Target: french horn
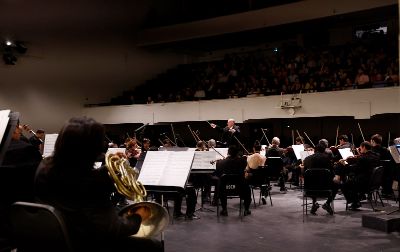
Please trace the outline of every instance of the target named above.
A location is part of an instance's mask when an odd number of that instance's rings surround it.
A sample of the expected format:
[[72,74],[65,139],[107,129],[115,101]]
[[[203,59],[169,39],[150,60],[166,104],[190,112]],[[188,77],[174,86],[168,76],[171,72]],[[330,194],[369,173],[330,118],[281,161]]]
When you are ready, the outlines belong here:
[[150,212],[150,217],[145,220],[142,220],[139,230],[134,236],[137,237],[151,237],[157,235],[165,229],[169,222],[169,215],[164,207],[157,203],[144,201],[144,199],[147,195],[146,189],[141,182],[137,180],[139,173],[136,168],[132,168],[126,158],[119,155],[110,153],[106,155],[105,160],[109,175],[113,181],[115,187],[118,192],[129,200],[133,201],[134,203],[123,208],[119,213],[120,216],[126,217],[136,212],[140,207],[147,207]]

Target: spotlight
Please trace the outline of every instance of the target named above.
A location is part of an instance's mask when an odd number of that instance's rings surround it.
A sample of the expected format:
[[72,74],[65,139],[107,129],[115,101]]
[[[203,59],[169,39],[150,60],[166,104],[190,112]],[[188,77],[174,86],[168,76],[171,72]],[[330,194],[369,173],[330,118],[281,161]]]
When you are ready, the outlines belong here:
[[7,45],[5,46],[11,46],[12,44],[12,42],[8,40],[7,40],[5,44]]

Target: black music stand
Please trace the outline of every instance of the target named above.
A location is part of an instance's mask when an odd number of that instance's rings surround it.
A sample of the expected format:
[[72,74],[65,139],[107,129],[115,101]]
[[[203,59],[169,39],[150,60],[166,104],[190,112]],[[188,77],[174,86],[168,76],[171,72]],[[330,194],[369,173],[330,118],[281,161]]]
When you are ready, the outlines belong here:
[[[399,176],[398,177],[398,194],[397,198],[398,204],[399,204],[398,209],[392,211],[386,214],[389,215],[393,214],[399,212],[400,212],[400,192],[399,188],[400,178],[400,172],[398,171]],[[399,166],[396,168],[400,169],[400,164],[398,163],[395,165]]]
[[[201,191],[201,204],[200,208],[199,208],[195,210],[196,212],[199,211],[204,212],[202,211],[212,212],[216,212],[212,209],[211,209],[204,207],[204,196],[203,198],[204,190],[204,183],[201,183],[201,187],[200,185]],[[206,176],[210,174],[214,173],[215,170],[196,170],[192,169],[191,172],[191,174],[201,175]],[[211,203],[211,198],[210,201]]]

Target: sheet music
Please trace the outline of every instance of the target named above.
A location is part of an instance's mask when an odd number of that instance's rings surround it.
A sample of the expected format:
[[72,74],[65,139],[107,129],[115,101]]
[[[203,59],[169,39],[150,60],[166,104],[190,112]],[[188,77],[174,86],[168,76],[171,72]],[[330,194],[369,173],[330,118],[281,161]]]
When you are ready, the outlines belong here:
[[147,152],[138,180],[143,183],[143,185],[167,186],[171,186],[184,188],[190,171],[194,156],[194,152],[190,151],[156,151],[152,152]]
[[303,151],[304,151],[304,145],[302,144],[298,145],[292,145],[292,147],[296,157],[298,160],[301,159],[301,155],[300,152]]
[[389,150],[393,158],[396,163],[400,163],[400,145],[393,145],[395,146],[391,146],[390,145]]
[[1,110],[0,113],[0,143],[1,143],[5,133],[5,131],[7,127],[9,120],[9,118],[10,110]]
[[55,145],[58,135],[59,134],[47,134],[45,135],[44,148],[43,153],[43,157],[48,157],[52,155],[54,150]]
[[303,162],[305,158],[309,156],[314,154],[314,151],[301,151],[300,153],[301,159]]
[[[192,165],[192,170],[215,170],[216,168],[215,161],[212,165],[210,162],[222,158],[221,156],[214,151],[197,151],[194,153],[194,157]],[[218,154],[218,158],[217,156]]]
[[342,159],[347,159],[349,157],[353,157],[354,155],[351,150],[350,148],[344,148],[342,149],[338,149],[339,152],[342,157]]

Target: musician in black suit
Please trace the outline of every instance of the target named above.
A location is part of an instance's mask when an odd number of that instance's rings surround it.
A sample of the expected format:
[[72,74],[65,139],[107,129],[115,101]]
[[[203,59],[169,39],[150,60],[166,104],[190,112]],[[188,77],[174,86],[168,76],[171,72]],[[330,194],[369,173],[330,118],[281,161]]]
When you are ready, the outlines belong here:
[[4,241],[4,243],[8,243],[9,239],[10,231],[9,215],[8,211],[11,204],[17,201],[26,201],[33,202],[34,200],[33,187],[34,189],[33,183],[35,172],[41,160],[41,156],[38,149],[25,141],[21,140],[21,128],[18,123],[12,134],[12,139],[4,157],[2,166],[0,168],[1,175],[0,176],[0,191],[1,195],[0,202],[0,241]]
[[[225,174],[235,174],[240,175],[242,179],[239,185],[240,187],[240,191],[241,195],[244,200],[244,209],[245,207],[244,215],[248,215],[251,214],[249,208],[251,200],[251,192],[249,186],[245,182],[244,172],[247,165],[247,161],[243,158],[238,156],[238,150],[236,146],[230,146],[228,150],[228,155],[226,159],[221,160],[217,161],[216,166],[215,176],[220,178]],[[227,197],[225,192],[225,188],[223,186],[219,186],[219,197],[221,202],[222,210],[220,214],[223,216],[228,216],[227,207]]]
[[[325,151],[326,146],[325,145],[317,144],[314,149],[315,153],[305,158],[303,163],[304,167],[304,171],[305,171],[309,169],[318,169],[324,168],[328,169],[333,172],[332,173],[332,187],[333,193],[332,197],[328,197],[328,198],[325,204],[323,204],[322,208],[327,211],[330,215],[333,215],[333,210],[331,206],[332,201],[333,201],[338,190],[337,185],[333,184],[333,180],[334,176],[332,164],[331,159]],[[316,201],[316,197],[312,198],[313,202],[313,205],[310,212],[311,214],[315,215],[318,208],[319,208],[319,204]]]
[[360,148],[360,155],[357,157],[348,158],[347,161],[343,160],[338,161],[346,166],[344,168],[347,175],[348,179],[343,182],[342,189],[343,193],[348,203],[352,203],[350,209],[355,210],[361,206],[360,202],[360,198],[366,191],[370,180],[372,175],[373,169],[379,165],[379,154],[371,151],[372,147],[369,142],[366,141],[361,143]]
[[382,195],[385,197],[389,197],[393,195],[393,191],[392,187],[393,181],[395,177],[395,170],[396,164],[393,158],[388,149],[382,146],[382,136],[378,134],[374,134],[371,138],[372,151],[378,154],[379,154],[380,158],[381,161],[385,160],[384,169],[384,174],[382,188]]
[[222,128],[219,126],[212,123],[210,124],[212,128],[222,131],[221,142],[226,146],[230,146],[235,145],[233,146],[238,146],[238,143],[236,139],[234,137],[239,138],[240,134],[240,127],[236,125],[235,124],[235,120],[231,118],[232,119],[228,119],[226,127]]
[[103,126],[92,119],[84,117],[70,119],[61,130],[55,144],[54,155],[42,161],[38,169],[35,179],[35,193],[39,200],[54,207],[62,212],[73,244],[80,250],[84,251],[101,250],[120,250],[134,247],[136,251],[160,250],[160,244],[149,239],[134,239],[129,237],[137,232],[142,221],[149,218],[150,212],[147,207],[141,207],[129,217],[124,218],[119,216],[110,199],[111,193],[115,192],[113,182],[107,173],[107,168],[104,166],[98,169],[93,168],[96,158],[101,154],[105,135]]

